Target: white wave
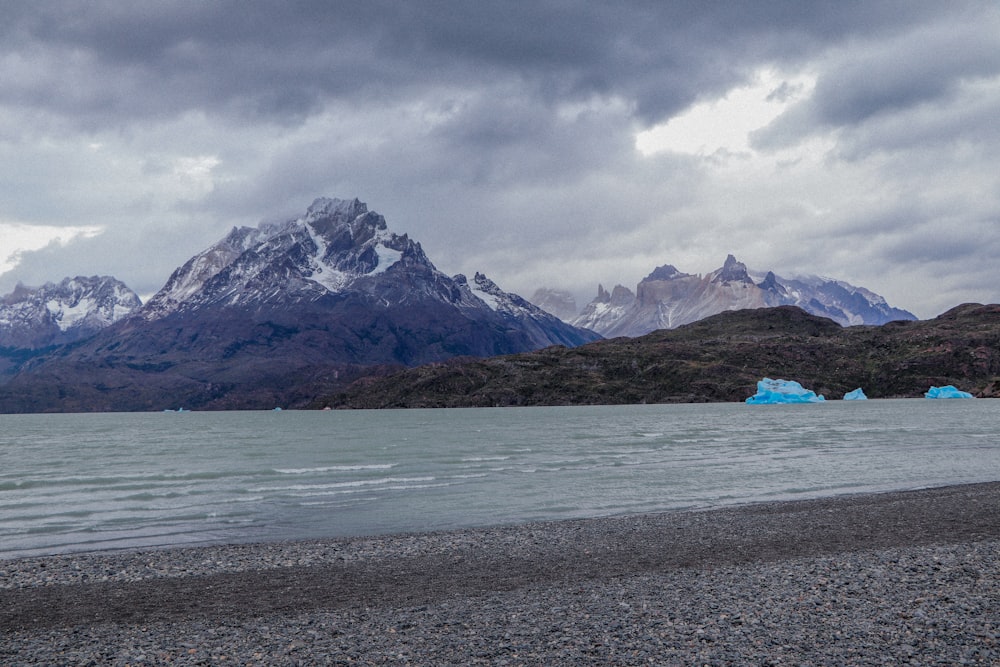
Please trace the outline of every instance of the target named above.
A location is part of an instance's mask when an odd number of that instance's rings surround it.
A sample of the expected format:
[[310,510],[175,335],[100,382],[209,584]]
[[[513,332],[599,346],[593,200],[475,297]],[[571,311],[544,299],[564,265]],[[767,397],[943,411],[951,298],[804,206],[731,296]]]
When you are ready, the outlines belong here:
[[323,484],[298,484],[257,488],[252,490],[254,493],[265,492],[302,491],[324,490],[378,486],[397,483],[424,482],[435,480],[435,476],[425,477],[388,477],[364,480],[356,480]]
[[296,475],[301,474],[332,472],[343,472],[367,470],[381,470],[390,469],[397,464],[359,464],[357,465],[339,465],[318,467],[304,468],[273,469],[275,473],[284,474],[292,474]]
[[[401,484],[379,487],[377,489],[365,488],[353,488],[318,490],[292,493],[288,495],[298,498],[310,498],[336,496],[343,496],[355,494],[366,493],[373,491],[381,492],[388,491],[398,491],[419,489],[438,488],[452,486],[454,483],[446,482],[437,482],[439,483],[416,484]],[[307,504],[303,502],[302,505]]]

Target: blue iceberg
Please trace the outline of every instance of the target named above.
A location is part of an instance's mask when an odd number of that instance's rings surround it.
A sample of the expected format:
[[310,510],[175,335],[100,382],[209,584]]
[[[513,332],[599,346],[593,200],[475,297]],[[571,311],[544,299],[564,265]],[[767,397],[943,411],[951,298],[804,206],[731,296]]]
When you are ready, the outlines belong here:
[[757,383],[757,394],[746,399],[746,404],[784,404],[813,403],[825,401],[824,395],[816,395],[813,391],[804,389],[798,382],[778,379],[765,378]]
[[852,391],[848,392],[844,395],[843,400],[847,401],[852,400],[867,400],[867,397],[860,387]]
[[958,389],[952,385],[947,385],[942,387],[931,386],[928,392],[925,393],[925,397],[929,399],[949,399],[956,398],[969,399],[974,398],[972,394]]

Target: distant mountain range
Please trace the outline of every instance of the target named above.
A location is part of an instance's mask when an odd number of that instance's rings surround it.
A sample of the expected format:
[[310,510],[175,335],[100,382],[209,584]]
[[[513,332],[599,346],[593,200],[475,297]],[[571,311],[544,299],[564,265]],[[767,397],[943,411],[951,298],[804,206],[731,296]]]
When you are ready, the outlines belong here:
[[812,314],[830,318],[843,326],[862,325],[878,325],[897,320],[916,320],[915,316],[907,311],[889,306],[885,299],[871,291],[839,280],[811,276],[794,278],[783,278],[771,272],[752,272],[730,254],[721,268],[703,276],[681,272],[672,265],[659,266],[639,283],[635,292],[618,284],[610,293],[599,285],[597,297],[577,314],[571,294],[547,289],[537,291],[531,301],[575,326],[590,329],[606,337],[641,336],[659,329],[670,329],[697,321],[724,311],[794,305]]
[[436,269],[417,242],[388,230],[385,219],[358,200],[317,199],[300,218],[281,223],[235,228],[216,244],[188,260],[145,305],[116,280],[81,292],[82,278],[33,291],[21,287],[3,301],[9,329],[0,329],[0,368],[7,380],[0,388],[0,412],[64,410],[149,410],[175,407],[260,408],[300,401],[382,367],[397,368],[463,356],[481,357],[521,352],[553,345],[574,346],[601,338],[596,333],[569,325],[514,294],[507,293],[482,274],[449,277]]

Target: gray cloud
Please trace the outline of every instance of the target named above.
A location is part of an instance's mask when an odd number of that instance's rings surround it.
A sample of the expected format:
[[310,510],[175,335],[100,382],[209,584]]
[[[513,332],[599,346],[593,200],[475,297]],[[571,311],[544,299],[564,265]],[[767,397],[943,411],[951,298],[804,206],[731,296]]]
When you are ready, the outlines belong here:
[[[0,223],[103,227],[102,235],[23,254],[18,268],[0,276],[0,289],[82,273],[114,273],[145,294],[160,286],[173,268],[236,225],[299,214],[315,196],[359,197],[421,243],[443,271],[486,271],[505,288],[530,293],[543,282],[588,293],[600,282],[632,284],[663,262],[693,272],[713,270],[731,251],[752,266],[784,272],[811,270],[860,283],[923,315],[934,315],[965,288],[970,299],[997,300],[966,267],[980,267],[994,256],[1000,192],[991,159],[1000,146],[994,119],[1000,105],[1000,12],[991,2],[753,3],[656,2],[601,3],[323,2],[41,2],[6,7],[0,34]],[[633,146],[636,133],[752,80],[763,69],[815,76],[815,90],[752,137],[753,156],[722,152],[709,158],[675,153],[639,154]],[[949,288],[936,295],[915,278],[923,261],[949,272]],[[771,97],[790,99],[796,88],[786,79]],[[927,230],[948,219],[949,243]]]

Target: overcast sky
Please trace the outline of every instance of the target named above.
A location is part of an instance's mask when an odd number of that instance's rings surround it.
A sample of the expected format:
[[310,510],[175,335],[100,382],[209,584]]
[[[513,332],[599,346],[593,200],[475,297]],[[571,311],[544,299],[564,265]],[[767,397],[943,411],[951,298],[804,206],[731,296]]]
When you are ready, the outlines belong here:
[[315,197],[359,198],[384,216],[392,230],[420,241],[432,261],[447,274],[484,272],[505,289],[530,297],[540,285],[572,290],[583,305],[603,285],[634,285],[660,264],[697,274],[715,270],[730,252],[753,269],[826,275],[866,287],[924,319],[966,301],[1000,302],[1000,6],[996,2],[928,1],[595,2],[582,0],[514,2],[246,2],[8,1],[0,25],[0,293],[73,275],[113,274],[146,297],[160,288],[175,268],[238,225],[298,217]]

